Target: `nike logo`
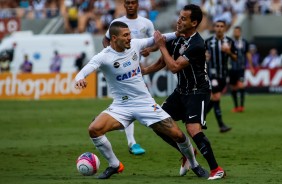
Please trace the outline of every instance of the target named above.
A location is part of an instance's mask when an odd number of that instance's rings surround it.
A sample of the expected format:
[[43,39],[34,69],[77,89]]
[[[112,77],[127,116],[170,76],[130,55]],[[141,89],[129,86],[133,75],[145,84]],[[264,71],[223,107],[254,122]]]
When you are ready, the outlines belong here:
[[189,116],[189,120],[190,119],[197,116],[198,115],[192,115],[194,116]]

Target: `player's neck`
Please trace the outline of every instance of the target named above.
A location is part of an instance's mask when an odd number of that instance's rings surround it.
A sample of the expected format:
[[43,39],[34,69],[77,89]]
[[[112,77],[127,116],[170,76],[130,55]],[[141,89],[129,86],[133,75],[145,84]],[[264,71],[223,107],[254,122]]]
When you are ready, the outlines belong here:
[[137,19],[138,15],[137,14],[131,15],[128,14],[125,16],[129,19]]
[[124,52],[125,50],[125,48],[121,48],[119,47],[115,44],[111,42],[110,44],[111,48],[117,52]]
[[190,30],[186,32],[184,36],[185,36],[185,38],[191,37],[192,36],[196,34],[196,30]]
[[224,38],[224,35],[216,35],[216,39],[221,40]]

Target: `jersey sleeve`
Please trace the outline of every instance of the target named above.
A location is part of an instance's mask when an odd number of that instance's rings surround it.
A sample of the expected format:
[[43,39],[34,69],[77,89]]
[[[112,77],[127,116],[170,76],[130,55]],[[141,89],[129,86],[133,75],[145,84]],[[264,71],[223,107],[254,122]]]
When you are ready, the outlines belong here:
[[100,53],[98,54],[91,58],[91,59],[81,70],[76,76],[75,79],[75,81],[78,81],[85,78],[91,73],[96,70],[100,67],[103,61],[103,54]]

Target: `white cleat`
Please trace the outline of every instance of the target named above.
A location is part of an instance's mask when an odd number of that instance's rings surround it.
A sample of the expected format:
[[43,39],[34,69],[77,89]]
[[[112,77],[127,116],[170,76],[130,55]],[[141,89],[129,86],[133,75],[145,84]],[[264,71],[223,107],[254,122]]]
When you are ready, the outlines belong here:
[[190,164],[186,157],[182,157],[181,160],[182,158],[182,163],[180,169],[180,173],[179,171],[180,176],[183,176],[187,174],[187,173],[190,169]]
[[224,178],[226,175],[225,171],[220,167],[219,167],[216,169],[212,170],[210,175],[208,179],[209,180],[214,180]]

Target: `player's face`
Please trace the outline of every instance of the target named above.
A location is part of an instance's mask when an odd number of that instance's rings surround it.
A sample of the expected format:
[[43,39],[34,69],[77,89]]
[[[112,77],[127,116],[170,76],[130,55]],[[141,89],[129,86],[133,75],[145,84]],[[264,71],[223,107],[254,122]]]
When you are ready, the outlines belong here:
[[191,15],[191,11],[186,11],[182,10],[180,13],[180,15],[177,22],[177,30],[180,34],[184,34],[191,29],[194,28],[197,23],[196,21],[191,22],[190,15]]
[[234,38],[240,38],[241,34],[241,33],[240,29],[234,29],[234,30],[233,34]]
[[116,39],[116,44],[119,49],[119,50],[130,49],[130,47],[131,37],[129,28],[120,28],[120,32]]
[[137,15],[138,8],[138,4],[137,0],[124,0],[124,6],[126,10],[127,15],[131,16],[136,15]]
[[214,28],[216,36],[221,37],[224,35],[225,31],[225,24],[222,22],[216,22],[214,26]]

